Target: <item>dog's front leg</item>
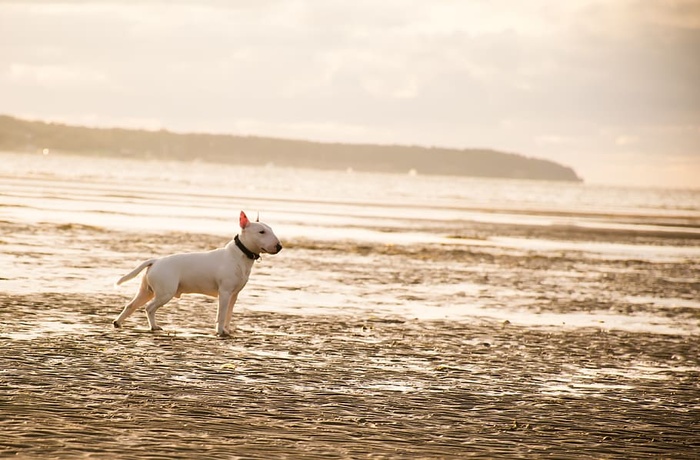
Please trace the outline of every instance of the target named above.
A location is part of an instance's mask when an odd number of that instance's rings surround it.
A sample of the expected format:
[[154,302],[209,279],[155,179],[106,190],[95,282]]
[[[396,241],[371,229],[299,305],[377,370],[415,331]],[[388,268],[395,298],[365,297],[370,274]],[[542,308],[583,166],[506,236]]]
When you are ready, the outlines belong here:
[[228,328],[227,318],[230,318],[229,309],[232,309],[238,295],[228,291],[219,291],[216,329],[216,333],[218,336],[225,337],[230,335]]
[[225,319],[225,324],[224,329],[226,333],[230,334],[230,326],[232,318],[233,309],[236,302],[238,294],[233,292],[229,297],[229,301],[228,301]]

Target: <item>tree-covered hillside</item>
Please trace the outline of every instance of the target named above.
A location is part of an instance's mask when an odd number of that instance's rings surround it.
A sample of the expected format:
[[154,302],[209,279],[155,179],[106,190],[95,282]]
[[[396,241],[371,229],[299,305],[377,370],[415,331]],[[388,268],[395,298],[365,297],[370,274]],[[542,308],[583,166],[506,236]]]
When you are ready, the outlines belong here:
[[259,137],[191,133],[183,134],[164,131],[92,128],[22,120],[7,116],[0,116],[0,151],[33,152],[48,149],[52,151],[73,154],[165,159],[190,161],[196,159],[205,161],[235,164],[260,165],[272,163],[276,165],[312,168],[404,173],[413,170],[421,174],[457,175],[463,176],[570,181],[581,180],[571,168],[546,160],[530,158],[521,155],[481,149],[454,149],[391,145],[364,145],[316,142]]

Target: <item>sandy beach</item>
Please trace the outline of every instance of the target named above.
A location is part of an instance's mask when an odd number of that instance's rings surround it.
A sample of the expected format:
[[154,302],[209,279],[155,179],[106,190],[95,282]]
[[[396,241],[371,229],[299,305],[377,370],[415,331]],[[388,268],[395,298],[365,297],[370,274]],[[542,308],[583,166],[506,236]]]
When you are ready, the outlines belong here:
[[[496,253],[476,247],[446,252],[438,248],[343,242],[288,241],[286,251],[259,264],[236,313],[234,337],[223,341],[213,336],[214,301],[198,296],[186,297],[159,310],[166,332],[149,333],[142,313],[134,316],[123,330],[112,330],[110,322],[132,291],[0,293],[2,432],[2,456],[69,458],[73,457],[168,458],[457,458],[465,456],[511,458],[552,456],[558,458],[696,458],[700,443],[700,346],[697,335],[698,308],[673,304],[661,313],[651,302],[616,302],[613,295],[649,294],[693,298],[697,293],[697,264],[591,260],[574,253],[545,258],[528,254]],[[296,281],[332,273],[341,292],[345,284],[387,287],[391,296],[419,296],[409,286],[426,286],[424,298],[406,299],[427,304],[437,294],[430,291],[451,276],[497,289],[509,288],[535,300],[526,308],[542,315],[594,310],[633,317],[653,312],[670,324],[692,326],[688,334],[609,329],[603,314],[598,327],[525,326],[500,318],[459,321],[388,313],[377,304],[324,313],[320,291],[317,312],[297,304],[298,312],[265,308],[271,298],[293,297],[300,289],[312,289],[313,283],[295,285],[288,280],[294,271]],[[221,237],[180,233],[142,234],[66,225],[31,226],[2,222],[5,247],[25,241],[15,258],[18,265],[50,260],[77,284],[90,282],[86,273],[125,270],[145,252],[165,253],[185,246],[216,247]],[[563,277],[558,287],[545,282],[554,270],[588,273],[594,265],[599,272],[576,287]],[[479,294],[452,293],[464,303],[486,301],[488,288]],[[39,245],[38,241],[62,241],[60,249]],[[371,304],[378,294],[367,286],[366,297]],[[595,306],[587,294],[602,293]],[[378,270],[366,269],[375,260],[382,261]],[[128,255],[115,250],[129,247]]]

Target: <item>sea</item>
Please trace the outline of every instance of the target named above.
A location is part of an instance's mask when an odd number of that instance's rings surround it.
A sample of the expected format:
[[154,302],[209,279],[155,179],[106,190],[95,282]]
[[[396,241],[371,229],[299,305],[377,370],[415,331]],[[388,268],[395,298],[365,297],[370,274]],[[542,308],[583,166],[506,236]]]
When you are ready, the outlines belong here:
[[[133,255],[129,247],[111,249],[103,264],[70,263],[91,250],[88,243],[77,249],[61,240],[61,229],[71,228],[148,235],[172,233],[221,236],[222,244],[238,232],[237,221],[240,210],[271,225],[288,250],[268,258],[263,272],[288,289],[268,290],[263,282],[250,281],[265,294],[255,298],[250,307],[300,312],[345,312],[354,308],[415,317],[448,318],[458,321],[485,318],[536,326],[604,327],[672,333],[698,334],[700,319],[669,319],[666,310],[675,306],[700,312],[700,299],[694,297],[700,261],[700,189],[633,188],[573,183],[422,175],[411,170],[401,174],[301,169],[269,165],[257,166],[69,155],[45,151],[38,153],[0,153],[0,219],[6,229],[0,236],[0,291],[11,294],[45,292],[91,293],[115,288],[111,284],[133,266],[118,262],[120,250],[129,254],[129,263],[159,255],[158,247]],[[474,265],[455,256],[465,251],[497,257],[549,257],[554,267],[562,256],[585,259],[585,267],[552,268],[548,279],[535,281],[554,284],[546,296],[556,296],[556,284],[568,286],[562,296],[570,301],[582,296],[592,301],[590,310],[550,311],[532,307],[543,294],[520,282],[492,287],[486,278],[507,278],[519,268],[509,262]],[[604,271],[618,271],[625,260],[647,264],[629,270],[657,270],[660,278],[669,266],[683,274],[666,277],[684,285],[683,289],[624,291],[614,298],[589,283]],[[482,284],[446,274],[442,282],[430,276],[411,283],[376,279],[354,283],[356,265],[369,272],[381,272],[391,260],[387,247],[404,255],[401,264],[423,264],[426,273],[436,270],[470,273],[477,269],[485,276]],[[616,303],[659,306],[634,317],[614,311]],[[307,252],[316,249],[316,255],[337,259],[337,263],[321,274],[313,271],[313,257]],[[418,249],[445,255],[427,263],[411,257]],[[198,248],[195,236],[187,250]],[[383,254],[372,254],[373,248],[382,248]],[[607,300],[602,311],[599,298]],[[16,231],[32,227],[38,231]]]

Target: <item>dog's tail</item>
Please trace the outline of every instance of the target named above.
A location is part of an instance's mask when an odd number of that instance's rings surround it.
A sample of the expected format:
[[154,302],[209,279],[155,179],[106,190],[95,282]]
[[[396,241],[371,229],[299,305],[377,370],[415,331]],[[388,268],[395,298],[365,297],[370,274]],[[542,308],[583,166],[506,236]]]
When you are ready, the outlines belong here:
[[120,278],[115,284],[115,286],[121,285],[123,283],[135,277],[144,269],[153,265],[157,259],[151,259],[144,262],[134,269],[134,270]]

